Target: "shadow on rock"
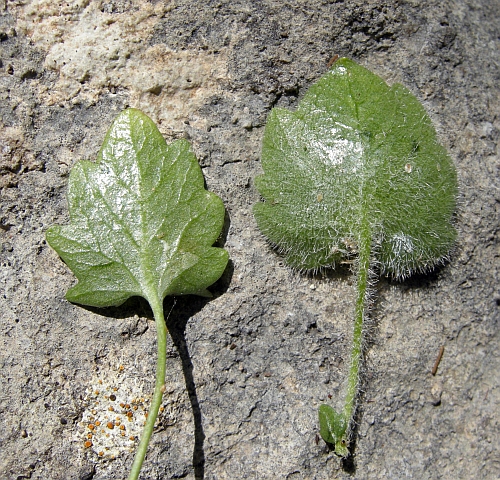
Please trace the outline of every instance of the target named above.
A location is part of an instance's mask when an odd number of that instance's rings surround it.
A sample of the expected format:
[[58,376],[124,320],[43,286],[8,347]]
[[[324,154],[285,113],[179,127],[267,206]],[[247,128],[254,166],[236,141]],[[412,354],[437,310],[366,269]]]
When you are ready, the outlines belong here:
[[165,309],[166,312],[174,310],[175,314],[166,316],[166,324],[173,342],[181,358],[183,374],[193,413],[194,427],[194,434],[195,440],[193,454],[193,466],[196,480],[202,480],[204,476],[205,463],[204,446],[205,435],[203,430],[202,417],[193,375],[193,364],[189,352],[185,336],[186,325],[189,319],[201,310],[210,299],[192,296],[186,297],[179,297],[167,300],[171,307]]

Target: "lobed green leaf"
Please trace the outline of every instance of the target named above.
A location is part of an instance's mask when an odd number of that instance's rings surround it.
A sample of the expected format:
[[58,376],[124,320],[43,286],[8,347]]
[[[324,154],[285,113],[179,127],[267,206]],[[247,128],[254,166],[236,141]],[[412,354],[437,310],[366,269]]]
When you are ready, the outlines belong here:
[[76,164],[70,174],[68,193],[70,225],[54,226],[47,231],[47,240],[75,274],[80,282],[67,292],[67,299],[80,304],[101,307],[121,304],[131,296],[141,296],[149,300],[155,297],[162,299],[167,295],[182,295],[187,294],[208,295],[206,288],[216,281],[225,269],[228,259],[227,251],[212,246],[220,234],[223,225],[225,209],[222,202],[216,195],[205,190],[202,172],[187,141],[179,140],[168,146],[154,123],[140,111],[128,108],[119,115],[107,133],[96,163],[82,161]]

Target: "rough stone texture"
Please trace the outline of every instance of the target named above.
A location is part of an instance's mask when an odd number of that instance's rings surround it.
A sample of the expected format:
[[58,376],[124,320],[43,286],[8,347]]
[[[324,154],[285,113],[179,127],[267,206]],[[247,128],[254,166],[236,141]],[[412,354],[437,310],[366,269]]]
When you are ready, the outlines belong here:
[[[228,212],[225,246],[230,251],[231,267],[214,288],[215,299],[179,298],[168,318],[174,342],[170,342],[165,407],[142,472],[143,479],[325,479],[336,478],[495,479],[500,477],[499,430],[500,393],[499,328],[499,169],[500,93],[498,0],[356,1],[191,0],[163,1],[129,0],[0,0],[0,171],[1,175],[0,472],[1,479],[125,479],[132,460],[133,442],[95,432],[97,447],[84,448],[90,422],[108,416],[109,396],[116,388],[117,402],[145,407],[152,389],[156,354],[154,325],[146,304],[136,299],[117,309],[93,310],[66,303],[63,295],[75,279],[43,239],[48,225],[68,221],[65,191],[69,169],[79,158],[94,159],[113,117],[126,106],[140,107],[158,123],[167,140],[188,137],[202,165],[208,187],[222,197]],[[457,166],[462,193],[458,218],[460,241],[450,264],[433,274],[398,283],[381,279],[366,348],[366,365],[353,461],[341,463],[317,436],[317,406],[330,397],[333,404],[342,396],[352,315],[353,279],[346,271],[315,279],[291,272],[269,248],[257,230],[250,208],[259,198],[251,180],[260,172],[259,149],[266,117],[273,106],[294,107],[307,88],[324,73],[333,54],[351,57],[391,82],[402,82],[423,101]],[[436,377],[429,373],[441,344],[446,348]],[[128,427],[132,431],[141,419],[136,415]]]

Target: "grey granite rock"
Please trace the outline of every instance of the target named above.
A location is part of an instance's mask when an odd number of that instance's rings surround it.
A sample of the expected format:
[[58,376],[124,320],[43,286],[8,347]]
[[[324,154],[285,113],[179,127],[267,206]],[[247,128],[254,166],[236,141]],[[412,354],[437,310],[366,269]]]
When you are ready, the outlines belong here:
[[[168,141],[188,137],[202,165],[208,188],[223,197],[228,216],[225,240],[232,266],[213,288],[214,299],[184,298],[166,301],[171,333],[165,405],[140,478],[149,479],[325,479],[336,478],[495,479],[500,477],[499,448],[500,375],[499,346],[499,170],[500,93],[498,1],[279,1],[13,0],[0,0],[0,232],[1,236],[0,305],[0,479],[125,479],[153,386],[156,351],[154,324],[146,304],[136,299],[117,309],[93,310],[66,303],[63,295],[75,279],[45,242],[43,233],[50,224],[68,221],[65,192],[69,168],[79,159],[94,159],[112,119],[126,106],[139,107],[153,118]],[[388,80],[405,84],[424,103],[457,167],[462,191],[458,220],[460,240],[451,262],[437,272],[398,283],[381,278],[366,344],[366,361],[354,455],[350,462],[340,462],[318,437],[317,405],[340,398],[348,355],[354,289],[350,272],[335,272],[324,277],[307,277],[288,270],[258,232],[250,207],[259,199],[252,180],[260,172],[259,149],[266,118],[273,105],[294,108],[306,89],[325,72],[333,55],[349,56]],[[435,377],[430,373],[441,345],[446,348]]]

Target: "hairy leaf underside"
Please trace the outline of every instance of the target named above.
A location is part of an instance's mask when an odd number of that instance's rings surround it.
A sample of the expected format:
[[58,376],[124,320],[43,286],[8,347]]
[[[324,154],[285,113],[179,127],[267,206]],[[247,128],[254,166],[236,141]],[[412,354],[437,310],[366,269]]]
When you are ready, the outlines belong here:
[[446,257],[455,242],[456,231],[452,223],[457,194],[457,182],[455,168],[445,149],[440,145],[429,117],[417,99],[405,88],[398,84],[389,87],[381,78],[346,58],[336,62],[330,71],[309,89],[295,112],[278,108],[272,109],[264,134],[262,160],[264,174],[256,179],[256,186],[265,201],[255,205],[254,212],[259,227],[263,233],[284,255],[290,266],[302,269],[315,269],[332,266],[342,258],[355,256],[363,235],[371,234],[373,250],[381,270],[401,278],[416,270],[425,270]]

